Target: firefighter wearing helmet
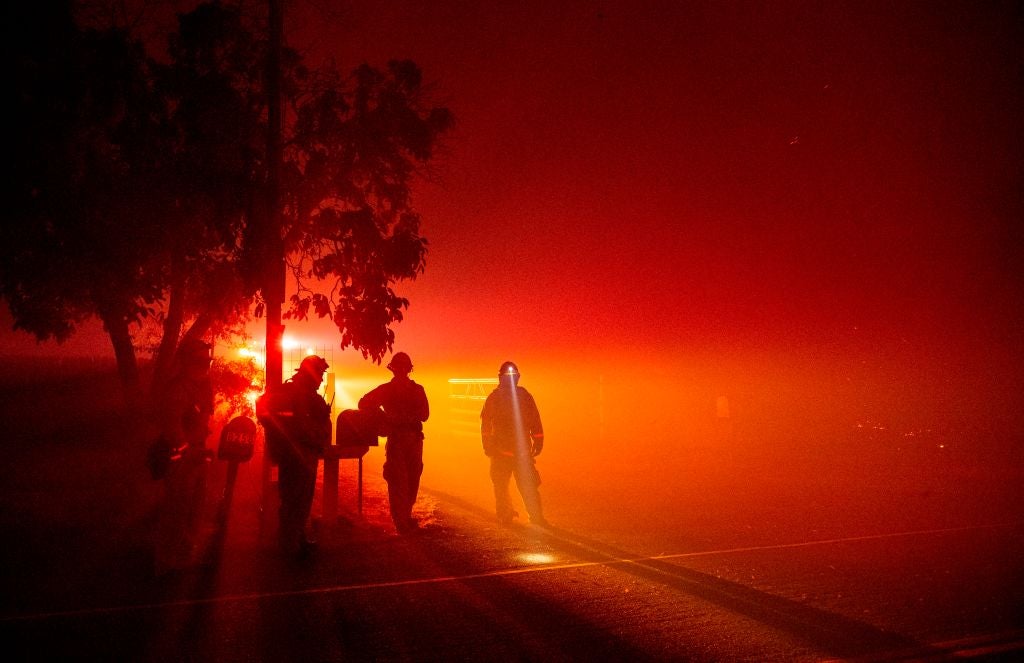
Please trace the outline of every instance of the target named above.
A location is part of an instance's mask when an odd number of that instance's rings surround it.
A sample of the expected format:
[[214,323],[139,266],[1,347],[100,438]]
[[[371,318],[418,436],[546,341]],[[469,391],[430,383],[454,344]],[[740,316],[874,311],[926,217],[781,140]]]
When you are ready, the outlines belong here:
[[535,458],[543,450],[544,436],[538,408],[532,395],[519,385],[520,373],[515,363],[506,360],[501,366],[498,373],[499,385],[488,396],[481,412],[481,435],[484,453],[490,458],[490,475],[494,490],[497,519],[504,524],[509,524],[519,515],[510,504],[509,483],[513,476],[532,524],[546,526],[539,493],[540,477],[535,465]]
[[278,466],[278,485],[280,502],[278,535],[281,551],[290,556],[307,557],[316,545],[305,533],[313,501],[319,460],[331,440],[331,408],[318,392],[329,364],[321,357],[312,354],[303,358],[293,377],[264,394],[257,402],[257,418],[265,428],[267,452]]
[[165,478],[165,496],[159,512],[154,551],[154,567],[158,575],[188,567],[195,562],[198,534],[205,497],[207,466],[211,456],[205,447],[209,429],[209,420],[213,412],[213,392],[209,376],[211,360],[211,346],[201,340],[186,338],[176,352],[176,371],[161,391],[158,409],[160,420],[161,436],[170,452],[170,466]]
[[390,513],[397,531],[401,534],[408,534],[416,531],[420,525],[412,515],[412,509],[417,497],[423,466],[423,423],[429,418],[429,406],[424,388],[408,377],[414,367],[409,355],[401,351],[394,354],[387,367],[394,375],[389,382],[380,385],[363,396],[358,403],[359,410],[383,410],[386,431],[385,460],[382,473],[388,487]]

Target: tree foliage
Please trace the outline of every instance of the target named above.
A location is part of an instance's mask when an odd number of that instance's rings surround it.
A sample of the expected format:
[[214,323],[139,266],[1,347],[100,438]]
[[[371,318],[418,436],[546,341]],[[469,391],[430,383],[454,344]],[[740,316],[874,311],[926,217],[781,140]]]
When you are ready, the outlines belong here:
[[80,31],[71,22],[69,5],[8,6],[8,12],[28,12],[20,16],[7,16],[6,25],[19,28],[4,41],[14,64],[15,93],[12,108],[11,178],[0,245],[0,293],[7,301],[17,326],[41,339],[66,340],[86,318],[100,317],[112,339],[123,377],[130,387],[136,378],[133,353],[125,344],[129,327],[154,314],[166,284],[156,254],[159,241],[152,231],[165,221],[155,213],[167,209],[152,202],[147,192],[158,182],[162,149],[160,100],[154,95],[141,46],[121,30]]
[[186,335],[209,337],[236,327],[263,310],[262,276],[267,260],[260,231],[279,213],[293,290],[287,317],[331,317],[338,329],[341,347],[353,347],[378,362],[394,343],[393,323],[400,321],[408,302],[393,289],[399,280],[415,278],[425,267],[426,246],[410,196],[410,186],[421,169],[433,159],[440,140],[454,123],[448,110],[429,106],[419,69],[411,61],[391,62],[382,69],[363,64],[346,76],[334,68],[309,69],[295,51],[286,49],[282,64],[286,109],[280,209],[268,215],[264,197],[267,186],[267,41],[263,27],[250,25],[236,6],[210,1],[179,17],[178,29],[169,36],[166,61],[156,61],[128,30],[82,28],[73,22],[70,3],[7,10],[20,31],[7,37],[15,72],[13,179],[0,238],[0,294],[9,304],[16,326],[44,339],[66,340],[84,320],[98,316],[110,336],[126,386],[134,387],[139,326],[156,322],[163,329],[156,362],[158,376],[168,370],[176,345]]
[[[410,207],[409,188],[417,164],[429,162],[439,137],[452,126],[452,115],[444,108],[424,109],[421,75],[417,67],[409,61],[391,61],[383,72],[363,64],[346,80],[333,71],[321,72],[295,107],[296,120],[286,151],[285,189],[288,218],[286,241],[296,285],[289,314],[303,319],[311,310],[321,317],[330,316],[340,331],[342,348],[352,345],[378,361],[395,340],[390,324],[401,320],[408,301],[397,295],[392,286],[397,280],[414,278],[424,270],[427,242],[419,234],[420,216]],[[334,283],[326,295],[309,288],[310,281]]]

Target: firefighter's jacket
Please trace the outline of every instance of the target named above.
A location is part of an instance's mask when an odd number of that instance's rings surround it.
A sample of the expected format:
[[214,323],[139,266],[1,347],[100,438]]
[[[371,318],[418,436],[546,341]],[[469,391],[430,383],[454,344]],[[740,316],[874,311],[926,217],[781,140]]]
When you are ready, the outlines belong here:
[[331,441],[330,407],[317,391],[316,386],[300,374],[264,394],[257,402],[256,417],[265,428],[267,448],[274,462],[281,462],[289,457],[310,460],[320,456]]
[[161,430],[172,450],[200,452],[205,448],[205,441],[209,433],[209,420],[213,412],[213,394],[211,384],[208,378],[196,378],[183,373],[173,379],[167,384],[162,401]]
[[422,423],[429,418],[429,404],[423,387],[411,379],[396,376],[390,381],[380,385],[362,397],[358,404],[359,409],[364,410],[382,409],[385,416],[385,435],[389,438],[405,436],[417,436],[422,438]]
[[544,434],[539,411],[532,395],[523,387],[502,384],[488,395],[481,413],[481,436],[485,454],[490,457],[501,456],[531,457],[539,454],[543,446]]

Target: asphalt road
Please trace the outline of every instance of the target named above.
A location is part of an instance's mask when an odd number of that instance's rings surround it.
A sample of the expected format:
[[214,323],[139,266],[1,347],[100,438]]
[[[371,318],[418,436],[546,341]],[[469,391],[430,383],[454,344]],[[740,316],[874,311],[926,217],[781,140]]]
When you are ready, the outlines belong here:
[[[416,508],[426,527],[415,537],[399,537],[387,526],[384,485],[368,472],[363,516],[349,509],[331,526],[320,523],[320,545],[315,557],[302,563],[279,558],[268,542],[255,496],[239,496],[223,529],[213,519],[208,530],[208,564],[161,580],[148,576],[143,548],[122,540],[83,551],[76,565],[66,558],[54,567],[29,563],[25,577],[11,578],[0,629],[17,660],[446,660],[692,660],[703,661],[948,660],[967,656],[990,660],[1015,660],[1024,654],[1022,559],[1024,528],[1019,521],[826,538],[809,537],[728,547],[692,546],[688,549],[632,550],[566,527],[498,526],[484,506],[427,489]],[[342,491],[351,503],[354,487],[349,483]],[[74,551],[85,540],[64,541]]]
[[[614,481],[598,471],[612,459],[561,456],[556,444],[539,459],[545,481],[542,490],[552,527],[500,526],[493,520],[484,464],[475,445],[428,444],[424,488],[416,507],[424,531],[410,538],[396,535],[388,520],[379,448],[367,455],[363,511],[356,510],[354,460],[342,466],[340,519],[316,523],[321,546],[309,561],[283,560],[272,547],[272,513],[264,512],[258,458],[243,467],[226,521],[215,517],[226,466],[212,465],[203,564],[169,577],[153,577],[148,548],[159,485],[146,479],[132,422],[116,416],[72,415],[58,420],[8,401],[3,414],[8,434],[0,506],[2,533],[0,629],[6,660],[199,661],[512,661],[862,661],[1021,660],[1024,656],[1024,528],[1020,453],[949,452],[948,445],[834,447],[823,453],[766,445],[701,450],[618,465]],[[51,391],[40,385],[40,395],[18,388],[26,402]]]

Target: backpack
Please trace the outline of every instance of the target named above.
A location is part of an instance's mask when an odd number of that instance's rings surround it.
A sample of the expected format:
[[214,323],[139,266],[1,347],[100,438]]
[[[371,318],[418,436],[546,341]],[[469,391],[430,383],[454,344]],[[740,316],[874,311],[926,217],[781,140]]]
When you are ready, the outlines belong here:
[[279,463],[282,458],[289,453],[291,444],[289,439],[295,414],[295,390],[294,383],[289,380],[268,390],[257,398],[255,405],[255,411],[257,420],[265,429],[266,450],[273,462]]

